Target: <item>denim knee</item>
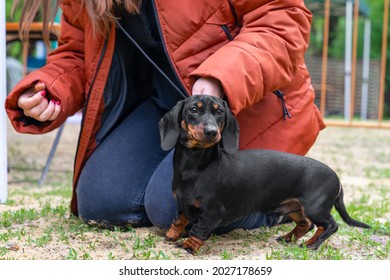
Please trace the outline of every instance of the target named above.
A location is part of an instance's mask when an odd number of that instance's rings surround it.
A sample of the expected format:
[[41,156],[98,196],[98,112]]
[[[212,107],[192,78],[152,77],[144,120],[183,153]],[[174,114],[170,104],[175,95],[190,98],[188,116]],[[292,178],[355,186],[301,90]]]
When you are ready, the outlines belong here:
[[[145,187],[129,186],[130,182],[127,182],[117,173],[114,179],[111,174],[112,170],[108,169],[100,168],[91,161],[85,167],[79,179],[76,191],[77,195],[79,216],[85,221],[89,223],[93,223],[104,227],[109,226],[120,226],[125,225],[138,226],[151,225],[147,217],[144,207],[144,197]],[[97,170],[99,172],[92,172]]]
[[135,227],[144,226],[150,226],[151,224],[148,218],[143,205],[131,205],[122,201],[114,201],[113,197],[103,196],[96,195],[92,200],[90,196],[78,191],[78,210],[80,218],[89,224],[105,228],[111,228],[114,226],[131,226]]
[[173,152],[172,150],[160,164],[152,176],[146,189],[144,201],[145,209],[149,219],[154,226],[161,228],[168,228],[171,224],[176,215],[178,207],[176,201],[173,196],[172,191],[173,165]]

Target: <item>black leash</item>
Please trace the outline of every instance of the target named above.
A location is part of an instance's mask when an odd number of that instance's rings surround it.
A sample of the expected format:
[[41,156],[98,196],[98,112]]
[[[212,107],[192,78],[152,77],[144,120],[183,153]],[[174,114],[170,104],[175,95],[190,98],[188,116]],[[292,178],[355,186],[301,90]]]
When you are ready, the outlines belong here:
[[[131,42],[154,67],[172,86],[184,99],[188,97],[180,90],[164,72],[149,56],[136,41],[124,28],[120,23],[119,21],[115,21],[118,27],[125,35]],[[291,119],[291,116],[286,106],[284,98],[284,94],[279,90],[276,90],[272,92],[279,97],[278,98],[281,100],[283,111],[283,117],[285,121],[287,117]]]
[[123,27],[119,22],[120,21],[116,21],[116,23],[119,28],[132,43],[143,55],[153,66],[172,86],[183,98],[187,98],[188,96],[183,93],[172,81],[164,72],[149,56],[136,41]]

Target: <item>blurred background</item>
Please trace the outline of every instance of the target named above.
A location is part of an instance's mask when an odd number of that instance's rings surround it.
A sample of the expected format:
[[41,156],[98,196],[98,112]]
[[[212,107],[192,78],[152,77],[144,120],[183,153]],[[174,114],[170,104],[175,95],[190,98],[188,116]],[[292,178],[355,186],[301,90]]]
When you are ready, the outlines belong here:
[[[312,82],[316,92],[316,102],[327,119],[327,123],[336,125],[381,126],[387,126],[390,115],[390,55],[388,20],[388,0],[365,1],[361,0],[305,0],[306,5],[313,12],[313,20],[310,45],[306,57],[306,62],[312,77]],[[28,72],[45,64],[46,49],[42,41],[37,40],[32,43],[28,51],[28,56],[23,62],[23,45],[16,40],[7,44],[7,85],[9,91],[22,76],[23,63]],[[17,9],[12,19],[11,14],[13,0],[6,0],[6,22],[17,22],[21,13]],[[55,21],[59,22],[60,14],[58,14]],[[38,14],[36,21],[41,20]],[[340,123],[336,121],[344,121]]]

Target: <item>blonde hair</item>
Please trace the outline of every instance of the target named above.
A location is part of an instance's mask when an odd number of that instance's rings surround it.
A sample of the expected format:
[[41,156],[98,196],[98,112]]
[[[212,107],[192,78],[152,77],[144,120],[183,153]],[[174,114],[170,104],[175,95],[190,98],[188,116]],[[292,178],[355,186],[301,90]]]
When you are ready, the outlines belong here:
[[[42,16],[43,28],[43,38],[47,45],[49,45],[50,29],[58,10],[59,4],[59,0],[15,0],[13,5],[12,14],[14,13],[15,9],[21,5],[21,14],[19,24],[19,33],[20,39],[24,42],[28,41],[31,25],[39,11]],[[123,8],[128,12],[133,14],[138,13],[142,0],[73,0],[75,1],[79,1],[85,6],[94,30],[95,34],[97,33],[104,34],[108,32],[116,17],[115,14],[115,8]]]

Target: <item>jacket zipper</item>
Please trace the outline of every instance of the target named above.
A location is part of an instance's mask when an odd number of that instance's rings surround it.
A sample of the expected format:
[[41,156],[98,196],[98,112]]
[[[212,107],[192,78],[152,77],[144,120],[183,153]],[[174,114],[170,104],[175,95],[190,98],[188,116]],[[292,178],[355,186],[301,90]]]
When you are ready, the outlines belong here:
[[291,119],[291,115],[287,108],[286,103],[285,105],[284,93],[279,90],[276,90],[272,92],[281,100],[281,101],[283,113],[283,117],[285,121],[286,120],[286,116],[287,117]]
[[159,32],[160,37],[162,41],[163,48],[166,55],[169,63],[174,74],[181,87],[185,92],[185,96],[190,96],[190,95],[187,91],[185,86],[184,85],[175,68],[172,61],[167,49],[166,46],[162,32],[159,19],[156,5],[155,0],[152,1],[152,5],[153,7],[155,18],[156,18],[157,28]]
[[225,25],[221,25],[221,27],[229,41],[232,41],[234,39],[227,25],[223,24]]
[[88,108],[88,104],[90,99],[91,94],[94,83],[97,77],[98,72],[102,63],[103,59],[107,49],[109,34],[105,37],[103,48],[99,58],[95,72],[93,77],[91,83],[84,106],[83,112],[82,113],[82,117],[80,129],[77,146],[76,151],[76,155],[74,163],[74,169],[76,165],[76,160],[80,144],[81,136],[83,132],[84,125],[86,113]]

